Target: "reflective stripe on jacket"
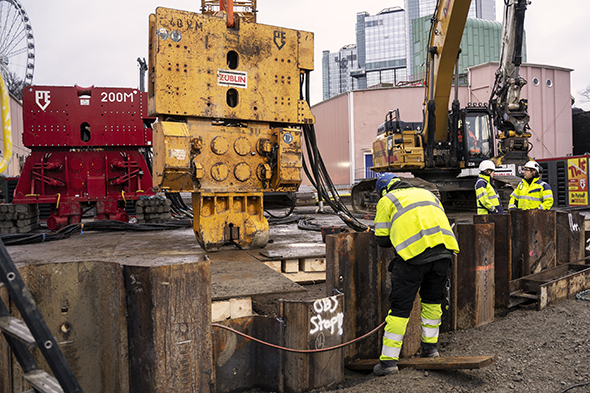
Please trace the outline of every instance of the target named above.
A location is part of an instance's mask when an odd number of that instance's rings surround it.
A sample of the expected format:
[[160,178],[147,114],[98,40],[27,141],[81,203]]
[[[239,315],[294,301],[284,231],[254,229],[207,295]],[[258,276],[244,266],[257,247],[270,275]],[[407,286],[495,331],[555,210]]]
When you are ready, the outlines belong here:
[[529,184],[524,178],[511,195],[509,205],[509,209],[519,209],[523,210],[538,209],[548,210],[551,209],[554,200],[552,191],[549,185],[539,178],[536,178]]
[[490,176],[480,174],[478,180],[476,181],[475,188],[477,204],[477,214],[488,214],[494,211],[496,207],[500,206],[500,199],[496,190],[493,186],[491,180]]
[[419,255],[427,249],[443,244],[447,249],[459,253],[459,247],[441,203],[432,193],[424,189],[411,187],[392,190],[379,200],[375,220],[375,236],[388,236],[398,255],[406,261]]

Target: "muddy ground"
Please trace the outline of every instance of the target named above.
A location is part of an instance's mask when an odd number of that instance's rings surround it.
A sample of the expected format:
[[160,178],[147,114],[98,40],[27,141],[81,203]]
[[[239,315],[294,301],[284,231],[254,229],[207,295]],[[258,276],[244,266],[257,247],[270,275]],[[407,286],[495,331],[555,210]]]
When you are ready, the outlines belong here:
[[575,392],[590,392],[590,301],[572,299],[561,302],[538,312],[534,306],[520,306],[508,312],[497,313],[494,322],[477,328],[441,334],[439,345],[441,356],[475,356],[496,355],[496,362],[482,369],[447,371],[428,371],[405,368],[400,370],[399,374],[380,377],[346,371],[346,380],[333,389],[343,392],[405,392],[409,393],[436,392]]
[[[445,371],[427,371],[407,368],[401,369],[398,374],[381,377],[349,371],[345,372],[345,380],[336,386],[317,390],[313,392],[335,391],[344,392],[408,392],[549,392],[553,393],[568,392],[575,393],[590,392],[590,301],[571,299],[560,302],[538,312],[535,304],[518,306],[509,310],[497,310],[494,321],[487,325],[471,329],[441,334],[439,345],[440,356],[477,356],[492,355],[496,357],[495,363],[481,369]],[[255,311],[265,315],[278,315],[270,298],[259,299],[253,298],[253,306]],[[315,297],[322,296],[325,292],[321,283],[308,287],[308,296]],[[470,218],[470,213],[457,217],[460,223]],[[307,294],[300,293],[291,296],[301,297]]]
[[[509,310],[497,311],[493,322],[480,327],[441,334],[439,345],[440,356],[496,356],[496,362],[479,370],[427,371],[407,368],[401,369],[398,374],[381,377],[345,370],[345,381],[336,386],[315,390],[314,392],[334,391],[355,393],[368,392],[382,393],[389,392],[412,393],[435,392],[570,392],[575,393],[590,392],[590,301],[569,299],[537,312],[536,305],[521,305]],[[310,293],[319,293],[324,290],[319,286],[311,286]],[[269,303],[255,303],[255,307]]]

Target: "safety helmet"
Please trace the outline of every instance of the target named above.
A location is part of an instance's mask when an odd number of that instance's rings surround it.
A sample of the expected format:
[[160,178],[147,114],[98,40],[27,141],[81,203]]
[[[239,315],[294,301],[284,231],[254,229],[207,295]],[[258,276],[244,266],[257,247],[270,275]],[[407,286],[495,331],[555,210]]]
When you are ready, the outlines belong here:
[[536,170],[539,175],[542,171],[542,167],[537,162],[530,160],[532,161],[528,161],[524,166],[526,168],[528,168]]
[[490,160],[485,160],[480,163],[479,168],[480,172],[485,172],[485,171],[490,169],[494,171],[495,171],[495,164]]
[[382,195],[383,197],[382,192],[389,184],[393,179],[395,179],[399,180],[399,177],[392,173],[385,173],[377,179],[376,186],[376,190],[380,198]]

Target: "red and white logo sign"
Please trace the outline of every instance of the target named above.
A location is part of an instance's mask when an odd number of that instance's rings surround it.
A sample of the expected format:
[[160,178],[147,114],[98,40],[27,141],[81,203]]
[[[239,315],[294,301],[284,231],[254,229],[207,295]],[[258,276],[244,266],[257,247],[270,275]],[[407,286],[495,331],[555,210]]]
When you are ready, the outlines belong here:
[[44,91],[38,90],[36,91],[35,92],[35,100],[36,104],[40,107],[42,111],[46,111],[45,110],[50,103],[50,91]]
[[243,88],[247,88],[247,73],[245,72],[230,70],[218,70],[217,75],[217,84],[220,86],[229,86]]

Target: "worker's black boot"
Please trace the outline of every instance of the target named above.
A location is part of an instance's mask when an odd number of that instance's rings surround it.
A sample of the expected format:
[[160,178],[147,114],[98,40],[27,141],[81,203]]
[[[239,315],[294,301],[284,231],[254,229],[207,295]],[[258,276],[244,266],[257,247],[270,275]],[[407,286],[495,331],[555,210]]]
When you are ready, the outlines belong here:
[[437,344],[427,343],[422,342],[421,345],[421,352],[420,357],[423,358],[435,358],[440,357],[440,355],[437,349]]
[[378,376],[383,376],[388,375],[394,373],[398,373],[397,361],[395,360],[389,360],[387,361],[382,361],[374,367],[373,372]]

